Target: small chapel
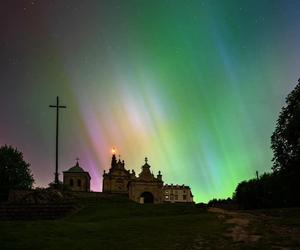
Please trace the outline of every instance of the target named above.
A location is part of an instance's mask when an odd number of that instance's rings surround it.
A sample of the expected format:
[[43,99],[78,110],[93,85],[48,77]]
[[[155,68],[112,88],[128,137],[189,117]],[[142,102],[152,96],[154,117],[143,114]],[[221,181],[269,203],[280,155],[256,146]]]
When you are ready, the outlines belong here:
[[63,171],[63,182],[66,187],[67,187],[72,191],[90,192],[90,182],[91,178],[89,172],[83,170],[83,168],[79,165],[78,158],[77,159],[76,165],[72,167],[68,170],[67,171]]
[[103,193],[122,194],[126,194],[130,199],[139,203],[163,203],[164,199],[163,192],[163,184],[161,172],[159,171],[156,177],[154,175],[150,170],[151,167],[148,163],[148,159],[146,158],[140,174],[137,177],[133,169],[131,172],[125,168],[125,161],[117,160],[115,154],[112,154],[111,166],[107,174],[104,169],[103,178]]

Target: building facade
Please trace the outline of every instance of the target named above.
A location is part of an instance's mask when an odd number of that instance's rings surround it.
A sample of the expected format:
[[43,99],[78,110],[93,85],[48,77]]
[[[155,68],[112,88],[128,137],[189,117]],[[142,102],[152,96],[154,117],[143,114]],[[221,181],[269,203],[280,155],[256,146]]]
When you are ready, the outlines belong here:
[[138,177],[131,180],[128,191],[129,191],[129,198],[134,201],[141,203],[163,203],[163,194],[162,192],[163,184],[161,172],[159,171],[157,176],[155,177],[153,173],[152,174],[150,170],[150,166],[147,162],[147,158],[145,158],[145,163],[142,167],[142,170]]
[[141,173],[137,177],[133,169],[131,172],[125,168],[125,163],[119,159],[117,162],[115,155],[113,154],[110,168],[107,174],[104,170],[103,179],[103,192],[106,193],[124,194],[128,195],[129,199],[141,203],[163,203],[163,191],[162,193],[163,185],[162,176],[160,170],[156,177],[151,173],[147,158],[145,158],[145,163],[142,167]]
[[110,168],[108,173],[106,173],[104,169],[103,179],[103,183],[102,188],[103,192],[107,193],[124,194],[128,194],[128,188],[129,182],[133,179],[135,175],[134,170],[131,174],[130,171],[125,169],[125,162],[120,160],[119,158],[118,162],[115,155],[112,156],[111,164],[111,168]]
[[164,185],[163,190],[164,197],[164,201],[170,203],[193,203],[193,196],[191,190],[189,186],[181,185],[176,185],[170,184],[172,185]]
[[85,171],[79,166],[78,159],[76,165],[72,167],[68,170],[67,171],[63,171],[63,183],[66,187],[72,191],[87,192],[91,191],[90,190],[90,182],[91,178],[88,172]]

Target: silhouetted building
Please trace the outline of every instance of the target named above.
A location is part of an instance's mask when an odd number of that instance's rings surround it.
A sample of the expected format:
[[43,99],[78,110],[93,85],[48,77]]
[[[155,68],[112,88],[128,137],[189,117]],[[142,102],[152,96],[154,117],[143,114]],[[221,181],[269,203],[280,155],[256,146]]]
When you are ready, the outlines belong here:
[[162,203],[163,201],[163,194],[162,192],[163,184],[161,172],[159,171],[157,176],[156,178],[150,170],[150,166],[147,162],[147,158],[145,158],[145,163],[142,167],[142,171],[141,172],[137,178],[133,178],[129,184],[129,197],[130,199],[140,203]]
[[145,163],[142,167],[142,171],[137,178],[133,169],[130,174],[130,171],[125,169],[125,165],[124,161],[118,160],[117,162],[115,155],[112,156],[111,167],[107,174],[104,170],[103,179],[103,192],[106,193],[127,194],[130,199],[137,202],[142,203],[163,203],[163,195],[162,191],[163,185],[162,176],[160,171],[156,178],[150,171],[150,166],[147,162],[147,158],[145,158]]
[[90,182],[91,178],[88,172],[85,171],[79,166],[78,159],[76,165],[72,167],[68,170],[63,172],[63,184],[71,190],[74,191],[90,192]]
[[164,185],[163,190],[164,196],[164,200],[165,202],[176,203],[193,203],[193,196],[191,190],[189,186],[181,185],[176,185],[170,184],[172,185]]
[[120,158],[117,162],[115,154],[112,156],[111,167],[108,173],[107,174],[104,170],[103,179],[103,186],[102,188],[103,192],[110,193],[124,194],[128,194],[128,185],[131,179],[132,174],[130,174],[130,171],[125,169],[125,165],[124,161],[121,162]]

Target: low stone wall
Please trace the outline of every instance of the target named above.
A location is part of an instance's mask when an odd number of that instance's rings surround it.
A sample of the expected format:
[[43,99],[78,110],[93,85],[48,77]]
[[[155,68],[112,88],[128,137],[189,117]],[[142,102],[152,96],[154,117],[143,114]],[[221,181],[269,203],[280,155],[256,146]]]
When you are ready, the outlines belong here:
[[82,199],[110,199],[114,200],[121,199],[121,200],[128,199],[128,194],[115,194],[99,192],[84,192],[68,191],[64,191],[52,189],[37,189],[35,190],[14,190],[10,191],[9,195],[8,204],[41,204],[58,203],[62,203],[74,201]]
[[68,202],[74,199],[74,197],[69,193],[65,193],[59,190],[51,189],[36,189],[32,190],[11,190],[9,193],[8,202],[6,203],[13,204],[42,204],[57,203],[61,203]]
[[126,194],[114,194],[110,193],[96,192],[82,192],[66,191],[68,192],[64,192],[64,194],[69,194],[77,198],[107,198],[120,197],[128,197],[128,195]]
[[15,190],[10,192],[8,202],[0,204],[0,220],[32,220],[55,219],[62,218],[77,211],[83,207],[86,202],[97,202],[101,201],[106,202],[121,202],[128,201],[128,195],[113,194],[98,192],[85,192],[63,191],[53,189],[22,190]]
[[68,203],[64,204],[22,204],[16,205],[18,204],[4,204],[0,205],[0,220],[46,220],[59,219],[76,212],[81,208],[73,203],[67,204]]

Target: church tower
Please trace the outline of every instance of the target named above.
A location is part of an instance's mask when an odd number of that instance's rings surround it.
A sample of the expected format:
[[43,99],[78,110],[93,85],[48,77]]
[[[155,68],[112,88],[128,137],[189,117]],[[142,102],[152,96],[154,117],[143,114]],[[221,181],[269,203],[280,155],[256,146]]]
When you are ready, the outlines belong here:
[[119,158],[118,162],[114,153],[113,153],[111,162],[111,166],[107,174],[104,169],[103,178],[103,185],[102,189],[104,193],[129,194],[128,193],[128,185],[132,176],[132,175],[129,170],[125,170],[125,162],[120,160]]

